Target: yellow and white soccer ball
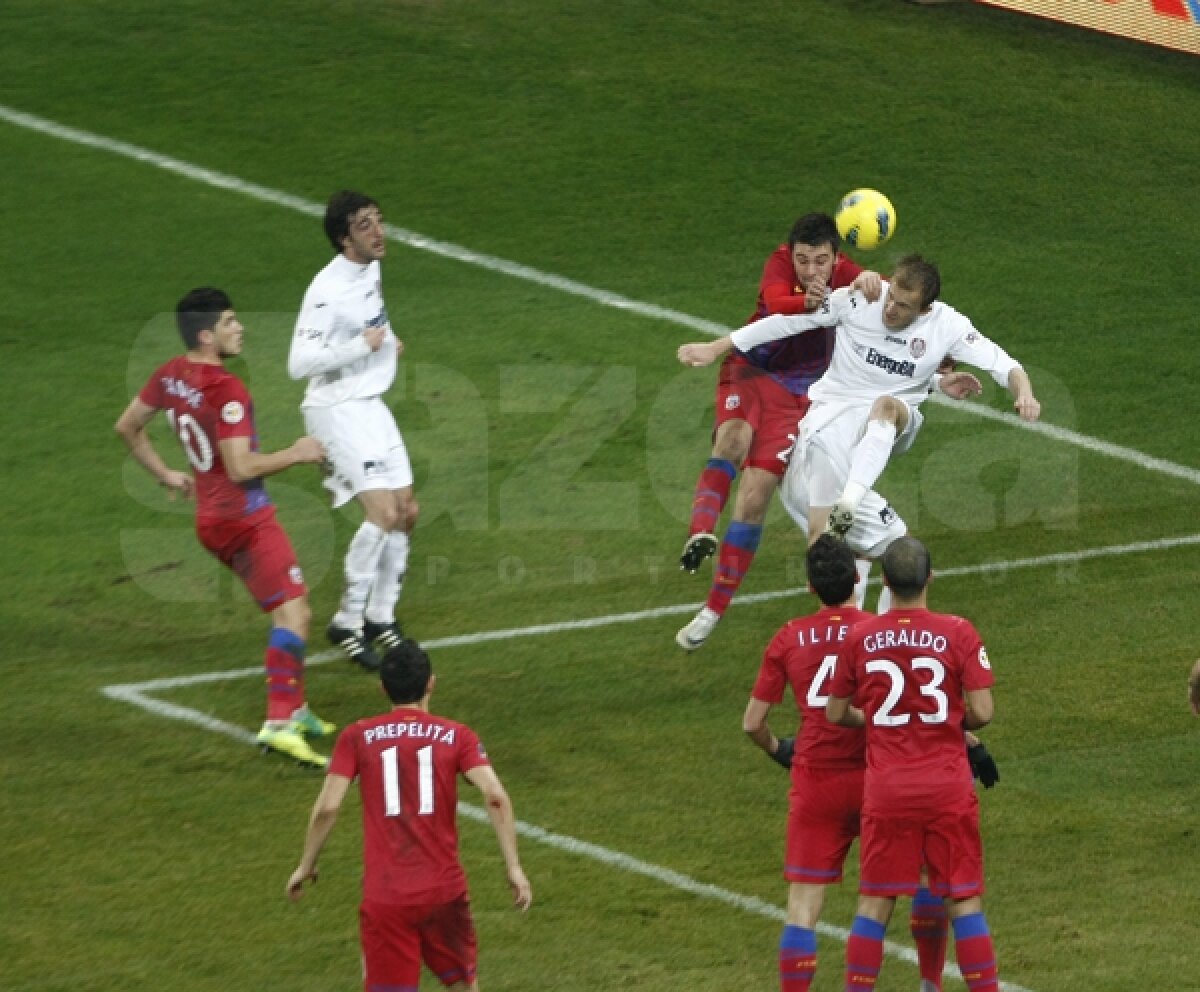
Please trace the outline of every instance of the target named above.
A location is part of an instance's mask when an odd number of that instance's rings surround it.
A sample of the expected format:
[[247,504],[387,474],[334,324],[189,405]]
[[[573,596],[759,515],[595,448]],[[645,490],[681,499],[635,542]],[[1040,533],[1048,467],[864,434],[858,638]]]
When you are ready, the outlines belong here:
[[835,215],[836,225],[843,240],[852,247],[864,250],[874,249],[886,242],[894,233],[897,222],[896,214],[893,205],[885,195],[875,189],[861,188],[848,193],[842,198]]

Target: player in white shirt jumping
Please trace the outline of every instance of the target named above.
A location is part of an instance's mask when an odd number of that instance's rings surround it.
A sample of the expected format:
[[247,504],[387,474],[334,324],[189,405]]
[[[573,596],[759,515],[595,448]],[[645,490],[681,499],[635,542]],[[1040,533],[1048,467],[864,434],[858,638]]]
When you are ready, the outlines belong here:
[[[892,455],[909,450],[924,420],[919,407],[935,386],[958,400],[981,391],[980,382],[970,373],[956,372],[935,378],[938,366],[946,356],[988,372],[1013,395],[1015,411],[1025,420],[1036,421],[1041,411],[1027,373],[1011,356],[977,330],[968,318],[938,299],[941,278],[936,267],[916,254],[899,261],[890,283],[871,272],[863,272],[850,287],[834,291],[812,314],[773,315],[711,342],[683,344],[677,351],[682,364],[705,367],[735,347],[744,351],[769,341],[832,325],[837,331],[830,369],[808,390],[812,405],[800,426],[798,444],[784,481],[783,502],[806,502],[810,542],[827,530],[856,544],[850,530],[864,522],[869,503],[879,498],[872,488]],[[688,626],[701,644],[714,625],[702,612]]]
[[373,199],[361,193],[341,190],[330,198],[324,218],[324,230],[338,254],[314,278],[303,299],[289,355],[288,370],[292,379],[310,379],[302,407],[308,432],[324,444],[331,470],[325,481],[336,509],[356,497],[366,517],[350,543],[345,559],[345,589],[326,636],[353,660],[372,671],[380,666],[374,644],[384,651],[400,643],[403,636],[393,617],[407,566],[409,537],[419,512],[412,488],[413,478],[406,448],[383,395],[392,385],[403,344],[394,336],[383,301],[379,261],[387,250],[381,212]]

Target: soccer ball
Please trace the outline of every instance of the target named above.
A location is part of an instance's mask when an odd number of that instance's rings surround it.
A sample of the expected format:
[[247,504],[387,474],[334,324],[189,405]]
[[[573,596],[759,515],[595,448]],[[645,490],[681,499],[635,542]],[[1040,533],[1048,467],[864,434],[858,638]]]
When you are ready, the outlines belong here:
[[887,197],[874,189],[860,188],[847,193],[841,201],[835,215],[836,225],[841,236],[850,246],[860,249],[874,249],[887,241],[894,233],[896,226],[896,212]]

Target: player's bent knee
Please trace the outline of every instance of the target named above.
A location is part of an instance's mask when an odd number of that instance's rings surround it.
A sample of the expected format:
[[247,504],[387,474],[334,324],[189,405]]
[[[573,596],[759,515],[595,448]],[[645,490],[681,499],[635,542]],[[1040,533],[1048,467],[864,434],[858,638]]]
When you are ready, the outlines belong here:
[[873,402],[869,418],[871,420],[885,420],[894,424],[898,423],[902,415],[906,414],[906,408],[901,402],[890,396],[884,396],[877,399]]
[[717,430],[712,451],[713,457],[730,461],[737,464],[743,461],[748,453],[753,437],[753,429],[747,421],[725,421]]

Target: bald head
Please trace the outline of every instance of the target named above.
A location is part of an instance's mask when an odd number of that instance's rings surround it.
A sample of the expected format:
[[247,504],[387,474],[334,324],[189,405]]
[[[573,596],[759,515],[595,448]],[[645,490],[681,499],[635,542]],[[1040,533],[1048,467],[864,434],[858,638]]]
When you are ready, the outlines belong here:
[[891,543],[882,557],[882,571],[889,587],[898,599],[915,600],[919,598],[928,584],[931,574],[931,559],[928,551],[922,542],[910,535]]

